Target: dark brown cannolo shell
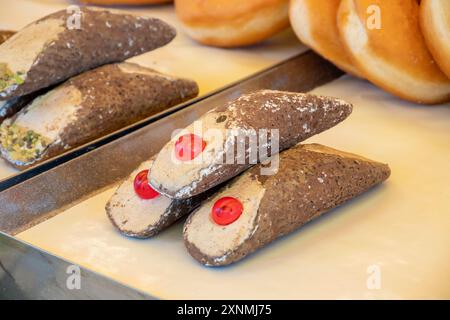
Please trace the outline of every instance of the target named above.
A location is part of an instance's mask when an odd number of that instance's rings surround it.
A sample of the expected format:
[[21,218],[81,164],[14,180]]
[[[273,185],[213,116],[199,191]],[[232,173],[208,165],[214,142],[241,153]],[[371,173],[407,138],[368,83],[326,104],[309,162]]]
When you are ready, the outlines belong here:
[[[373,161],[359,156],[316,144],[309,145],[299,145],[280,153],[280,166],[277,174],[263,177],[260,173],[261,165],[255,166],[242,175],[249,174],[254,183],[260,184],[265,190],[264,195],[259,203],[255,220],[251,234],[245,241],[229,251],[218,257],[213,257],[203,253],[197,246],[188,240],[189,226],[195,212],[188,218],[184,228],[184,234],[185,244],[190,254],[202,264],[213,266],[228,265],[241,259],[278,238],[295,230],[311,220],[355,197],[387,179],[391,173],[388,165]],[[231,188],[234,182],[243,176],[239,176],[226,187],[217,194],[227,196],[227,188]],[[204,206],[212,206],[207,201]]]
[[[12,90],[5,90],[0,92],[0,100],[6,100],[15,97],[24,95],[63,81],[73,76],[105,64],[123,61],[131,57],[156,49],[169,43],[176,35],[175,29],[157,18],[141,17],[125,13],[82,7],[80,29],[69,27],[66,22],[73,13],[63,10],[51,14],[24,28],[33,28],[34,24],[46,19],[60,19],[65,30],[59,34],[57,39],[48,44],[36,57],[33,66],[28,70],[24,70],[27,74],[24,82]],[[8,61],[0,61],[0,63],[8,63]]]
[[[279,130],[279,151],[284,150],[310,137],[329,129],[347,118],[352,113],[352,105],[340,99],[309,94],[266,90],[262,90],[241,96],[240,98],[212,111],[217,113],[217,117],[225,119],[227,128],[254,129],[257,133],[261,130]],[[250,147],[246,148],[244,165],[239,160],[236,152],[234,162],[215,165],[211,173],[196,181],[192,181],[189,186],[184,186],[182,194],[179,190],[171,190],[165,186],[164,181],[158,181],[150,175],[152,186],[170,197],[179,198],[190,197],[203,192],[235,176],[250,167],[249,161]],[[175,175],[167,180],[176,179]],[[154,167],[158,162],[158,158],[156,158]]]

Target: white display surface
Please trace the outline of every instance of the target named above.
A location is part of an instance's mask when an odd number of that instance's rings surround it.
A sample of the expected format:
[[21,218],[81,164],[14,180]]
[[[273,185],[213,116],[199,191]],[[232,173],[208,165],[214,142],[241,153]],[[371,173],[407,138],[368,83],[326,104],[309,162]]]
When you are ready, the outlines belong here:
[[[185,35],[176,17],[172,5],[159,5],[161,6],[114,7],[114,9],[126,10],[148,16],[158,17],[172,25],[177,29],[177,37],[168,45],[153,51],[128,60],[175,76],[191,78],[199,84],[200,96],[256,73],[306,50],[299,42],[291,30],[287,31],[261,44],[243,49],[222,49],[204,46],[197,43]],[[31,22],[58,10],[64,9],[77,3],[73,1],[57,0],[0,0],[0,29],[19,30]],[[4,160],[0,159],[0,180],[8,177],[19,172],[8,165]]]
[[186,251],[183,244],[180,223],[151,240],[132,240],[122,236],[111,225],[104,211],[104,205],[114,190],[108,190],[18,235],[24,241],[159,298],[184,299],[292,299],[315,298],[347,299],[352,298],[450,298],[450,120],[450,105],[429,107],[414,105],[392,97],[364,81],[349,77],[344,77],[315,90],[315,93],[339,97],[355,104],[353,114],[341,124],[309,140],[385,162],[391,166],[392,175],[387,182],[345,205],[308,224],[296,232],[277,241],[233,266],[214,269],[201,266]]

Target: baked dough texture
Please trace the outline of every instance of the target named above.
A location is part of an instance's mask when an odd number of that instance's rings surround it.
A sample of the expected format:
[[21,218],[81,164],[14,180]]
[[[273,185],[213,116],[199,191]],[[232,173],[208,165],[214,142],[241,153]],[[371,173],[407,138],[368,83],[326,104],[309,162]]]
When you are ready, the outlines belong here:
[[181,0],[175,0],[176,12],[187,34],[192,38],[204,44],[213,46],[224,47],[234,47],[250,45],[258,43],[268,38],[281,31],[289,26],[288,9],[290,0]]
[[420,20],[423,33],[427,44],[435,60],[446,75],[450,78],[450,1],[446,0],[421,0],[420,16]]
[[[198,92],[198,86],[194,81],[165,75],[154,70],[131,63],[124,62],[115,64],[110,64],[84,72],[70,79],[43,95],[36,98],[13,117],[5,120],[0,127],[0,153],[11,164],[17,168],[24,169],[41,162],[139,121],[196,96]],[[46,142],[41,151],[37,152],[32,140]]]
[[[274,175],[265,176],[260,174],[261,166],[257,165],[233,180],[213,198],[207,201],[187,219],[183,231],[185,244],[190,254],[202,264],[210,266],[221,266],[230,264],[240,260],[256,250],[265,246],[276,239],[293,231],[315,218],[355,197],[387,179],[391,173],[388,165],[373,161],[360,156],[316,144],[298,145],[281,153],[279,171]],[[211,210],[216,200],[230,195],[237,197],[244,205],[244,210],[238,220],[226,226],[217,226],[210,217]],[[247,198],[257,199],[248,203]],[[255,190],[251,194],[248,190]]]
[[[450,101],[450,81],[440,69],[427,47],[420,28],[419,17],[419,5],[417,0],[342,0],[338,13],[338,25],[342,41],[347,51],[351,56],[355,65],[365,78],[387,91],[404,99],[423,104],[435,104]],[[380,14],[381,22],[380,28],[368,26],[369,6],[378,6]]]
[[354,66],[341,41],[337,24],[337,14],[341,0],[291,0],[289,10],[291,26],[296,34],[302,42],[346,72],[356,76],[363,77],[355,66]]

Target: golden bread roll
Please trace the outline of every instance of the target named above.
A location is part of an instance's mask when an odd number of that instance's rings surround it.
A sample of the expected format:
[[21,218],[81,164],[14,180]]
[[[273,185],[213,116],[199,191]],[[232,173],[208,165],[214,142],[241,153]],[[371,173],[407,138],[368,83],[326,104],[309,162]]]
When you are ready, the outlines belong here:
[[89,4],[106,5],[136,5],[155,4],[160,4],[172,2],[172,0],[81,0],[81,2]]
[[333,63],[341,69],[353,75],[361,76],[357,68],[353,65],[351,60],[344,48],[341,42],[337,25],[337,13],[341,0],[291,0],[289,13],[290,17],[291,25],[299,39],[305,44],[310,47],[325,58]]
[[423,33],[428,47],[436,61],[445,74],[450,78],[450,0],[423,0],[421,3],[421,11],[420,20]]
[[224,47],[233,47],[249,45],[257,43],[266,39],[289,26],[288,10],[289,6],[289,0],[179,0],[175,2],[177,14],[188,35],[194,39],[204,44],[213,46]]
[[427,47],[420,29],[419,18],[419,3],[415,0],[342,0],[338,13],[338,25],[343,44],[352,57],[355,64],[364,77],[387,91],[404,99],[419,103],[430,104],[445,102],[450,100],[450,81],[437,65]]

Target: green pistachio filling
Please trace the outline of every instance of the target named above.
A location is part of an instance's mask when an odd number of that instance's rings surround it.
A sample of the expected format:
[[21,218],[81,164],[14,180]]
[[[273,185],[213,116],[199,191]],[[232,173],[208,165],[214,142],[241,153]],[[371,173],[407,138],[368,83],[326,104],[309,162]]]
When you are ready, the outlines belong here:
[[25,76],[25,72],[19,72],[15,73],[11,71],[8,67],[6,63],[0,63],[0,91],[2,91],[9,87],[13,85],[19,85],[24,83]]
[[31,163],[39,159],[49,144],[50,141],[41,135],[31,130],[12,124],[9,125],[4,123],[0,127],[0,142],[3,149],[7,151],[9,158],[13,161],[23,163]]

